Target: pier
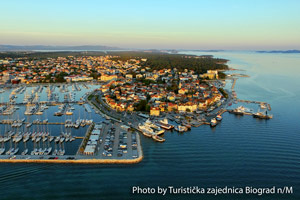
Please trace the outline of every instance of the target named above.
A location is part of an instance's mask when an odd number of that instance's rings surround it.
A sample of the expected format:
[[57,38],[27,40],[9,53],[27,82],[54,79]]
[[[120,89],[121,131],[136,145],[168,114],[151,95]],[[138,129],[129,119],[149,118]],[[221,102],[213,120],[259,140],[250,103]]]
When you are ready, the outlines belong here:
[[232,81],[233,81],[232,85],[231,90],[234,90],[234,88],[236,84],[237,78],[233,78]]
[[245,100],[237,99],[238,102],[248,103],[252,103],[261,105],[265,105],[270,112],[271,110],[271,105],[266,102],[254,101],[249,100]]

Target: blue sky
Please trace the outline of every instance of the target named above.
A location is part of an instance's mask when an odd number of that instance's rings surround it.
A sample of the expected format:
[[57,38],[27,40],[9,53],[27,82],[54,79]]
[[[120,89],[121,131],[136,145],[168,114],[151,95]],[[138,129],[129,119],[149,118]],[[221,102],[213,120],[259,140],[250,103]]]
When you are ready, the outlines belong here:
[[116,0],[112,1],[90,0],[81,1],[71,0],[52,1],[29,0],[23,1],[19,0],[1,1],[0,24],[0,44],[31,45],[39,44],[48,45],[105,45],[122,47],[143,48],[223,49],[300,49],[300,1],[294,0],[219,0],[186,0],[182,1],[158,0]]

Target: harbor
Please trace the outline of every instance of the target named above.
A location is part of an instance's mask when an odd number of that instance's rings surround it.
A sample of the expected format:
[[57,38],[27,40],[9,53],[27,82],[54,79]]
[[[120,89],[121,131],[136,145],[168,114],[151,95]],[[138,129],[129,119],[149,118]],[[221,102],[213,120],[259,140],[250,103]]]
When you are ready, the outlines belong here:
[[[10,87],[2,89],[0,108],[0,125],[1,129],[0,134],[0,162],[19,162],[74,163],[136,163],[141,161],[143,157],[141,147],[139,134],[135,132],[131,133],[126,130],[120,129],[121,124],[112,124],[109,120],[105,123],[117,130],[113,136],[108,130],[103,122],[104,118],[96,111],[90,107],[86,101],[87,95],[92,91],[100,87],[98,84],[84,84],[72,84]],[[86,151],[81,152],[83,141],[97,143],[93,153]],[[99,134],[96,141],[94,137],[88,139],[90,128],[104,125],[103,128],[98,128]],[[115,138],[109,141],[117,147],[111,146],[107,147],[106,142],[107,138]]]

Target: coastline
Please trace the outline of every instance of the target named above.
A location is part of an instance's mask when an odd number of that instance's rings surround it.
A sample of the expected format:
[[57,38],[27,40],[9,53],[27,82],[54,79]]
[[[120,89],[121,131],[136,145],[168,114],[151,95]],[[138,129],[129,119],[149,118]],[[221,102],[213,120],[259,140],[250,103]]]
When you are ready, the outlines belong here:
[[71,160],[55,160],[37,159],[0,159],[0,163],[55,163],[74,164],[135,164],[141,162],[143,159],[143,155],[135,159],[124,159],[120,160],[116,159],[89,159]]

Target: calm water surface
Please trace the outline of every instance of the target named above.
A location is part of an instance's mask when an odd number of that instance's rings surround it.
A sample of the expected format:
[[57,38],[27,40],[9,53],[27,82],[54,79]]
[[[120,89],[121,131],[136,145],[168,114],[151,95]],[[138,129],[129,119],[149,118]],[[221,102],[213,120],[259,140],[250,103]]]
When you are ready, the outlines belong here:
[[[233,195],[213,196],[189,195],[175,196],[169,195],[169,199],[288,199],[300,199],[300,91],[300,54],[261,54],[245,52],[218,52],[213,54],[217,57],[229,59],[231,67],[243,70],[237,72],[248,74],[251,78],[239,78],[235,89],[239,98],[253,100],[265,101],[271,104],[274,119],[268,121],[255,119],[249,116],[238,117],[225,113],[222,123],[212,130],[209,126],[198,127],[189,132],[182,134],[171,132],[165,133],[166,143],[154,143],[151,139],[143,138],[143,149],[145,158],[139,165],[80,165],[58,164],[0,164],[0,199],[154,199],[159,199],[164,197],[152,195],[131,195],[131,186],[150,187],[182,186],[217,187],[231,186],[238,187],[251,186],[256,187],[293,186],[294,195],[265,195],[261,197],[254,195]],[[200,55],[213,53],[205,52],[185,52]]]

